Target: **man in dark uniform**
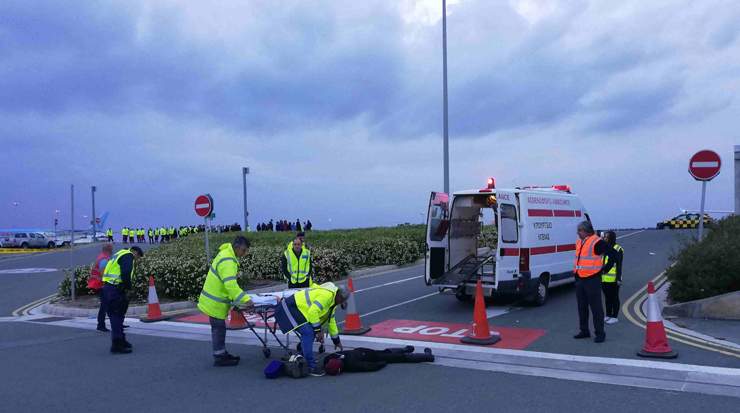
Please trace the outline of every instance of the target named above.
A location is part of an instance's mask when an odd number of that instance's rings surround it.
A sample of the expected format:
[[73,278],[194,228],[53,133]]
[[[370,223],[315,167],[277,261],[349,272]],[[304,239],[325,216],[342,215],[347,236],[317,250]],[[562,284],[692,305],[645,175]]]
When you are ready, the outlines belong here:
[[113,255],[106,265],[102,279],[104,283],[102,297],[110,321],[112,344],[110,349],[111,353],[131,353],[133,347],[125,338],[123,331],[123,323],[129,302],[127,291],[132,288],[135,262],[144,255],[139,247],[134,246],[127,249],[121,249]]

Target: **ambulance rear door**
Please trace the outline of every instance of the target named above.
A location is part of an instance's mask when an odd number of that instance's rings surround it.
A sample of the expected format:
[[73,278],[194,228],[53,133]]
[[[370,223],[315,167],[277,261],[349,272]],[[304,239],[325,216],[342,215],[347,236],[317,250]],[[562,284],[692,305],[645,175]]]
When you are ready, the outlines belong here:
[[500,282],[509,282],[515,279],[518,275],[520,246],[521,240],[521,232],[519,214],[519,202],[517,194],[513,191],[507,191],[497,190],[496,194],[498,205],[497,223],[498,229],[498,247],[496,262],[496,287],[498,290]]
[[448,269],[448,234],[450,214],[449,207],[449,194],[440,192],[432,192],[430,198],[428,209],[426,239],[425,274],[425,283],[430,286],[433,280],[442,277]]

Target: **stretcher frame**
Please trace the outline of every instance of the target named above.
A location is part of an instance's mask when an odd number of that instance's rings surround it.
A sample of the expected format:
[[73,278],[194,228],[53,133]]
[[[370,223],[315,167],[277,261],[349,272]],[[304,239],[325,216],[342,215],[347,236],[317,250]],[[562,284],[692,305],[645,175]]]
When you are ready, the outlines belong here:
[[[235,308],[235,310],[240,312],[244,317],[247,327],[261,343],[263,356],[267,359],[271,357],[271,350],[268,345],[269,335],[273,337],[278,344],[285,352],[286,356],[294,354],[290,347],[290,334],[293,333],[298,337],[298,343],[295,350],[299,353],[302,353],[301,342],[300,343],[301,335],[295,330],[285,335],[285,343],[278,336],[278,325],[274,317],[276,305],[267,304],[263,305],[257,305],[250,309]],[[256,315],[260,317],[264,326],[261,333],[257,331],[258,326],[254,323],[248,321],[248,315]],[[319,347],[318,352],[322,353],[326,352],[323,342]],[[268,321],[272,318],[272,322]]]

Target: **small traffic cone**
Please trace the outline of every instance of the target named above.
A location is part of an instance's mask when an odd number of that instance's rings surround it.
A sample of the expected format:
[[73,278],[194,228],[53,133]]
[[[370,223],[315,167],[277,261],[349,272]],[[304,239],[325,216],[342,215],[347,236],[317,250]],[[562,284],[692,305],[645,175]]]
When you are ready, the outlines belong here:
[[670,359],[675,358],[679,355],[672,350],[668,342],[659,305],[655,296],[655,290],[652,280],[647,285],[648,292],[646,336],[643,348],[637,352],[637,355],[643,357],[661,358]]
[[240,330],[245,329],[249,326],[244,316],[241,311],[236,310],[232,308],[229,313],[228,319],[226,321],[226,325],[228,330]]
[[354,296],[354,290],[352,278],[348,278],[349,297],[347,303],[347,308],[345,318],[345,324],[341,334],[350,335],[361,335],[366,333],[372,329],[369,327],[363,327],[361,321],[359,313],[357,311]]
[[471,334],[461,338],[461,343],[481,345],[491,345],[496,343],[501,340],[500,334],[495,331],[491,331],[489,327],[486,311],[486,307],[481,279],[478,279],[476,287],[476,295],[474,309],[474,314]]
[[147,315],[140,317],[140,321],[145,322],[152,322],[164,320],[169,318],[168,316],[164,316],[161,311],[157,293],[155,287],[154,278],[150,275],[149,279],[148,296],[148,304]]

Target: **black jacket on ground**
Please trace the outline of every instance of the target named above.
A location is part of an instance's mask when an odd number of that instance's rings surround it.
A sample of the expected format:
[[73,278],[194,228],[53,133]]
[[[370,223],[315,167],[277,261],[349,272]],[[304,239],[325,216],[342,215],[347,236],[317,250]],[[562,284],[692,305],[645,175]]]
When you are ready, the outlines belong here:
[[383,350],[375,350],[364,348],[356,348],[352,350],[346,350],[330,354],[324,358],[324,365],[330,360],[336,358],[342,359],[343,363],[343,371],[348,372],[369,372],[376,371],[381,369],[390,363],[410,363],[433,362],[435,357],[430,354],[417,354],[413,353],[413,347],[408,347],[404,348],[391,348]]

